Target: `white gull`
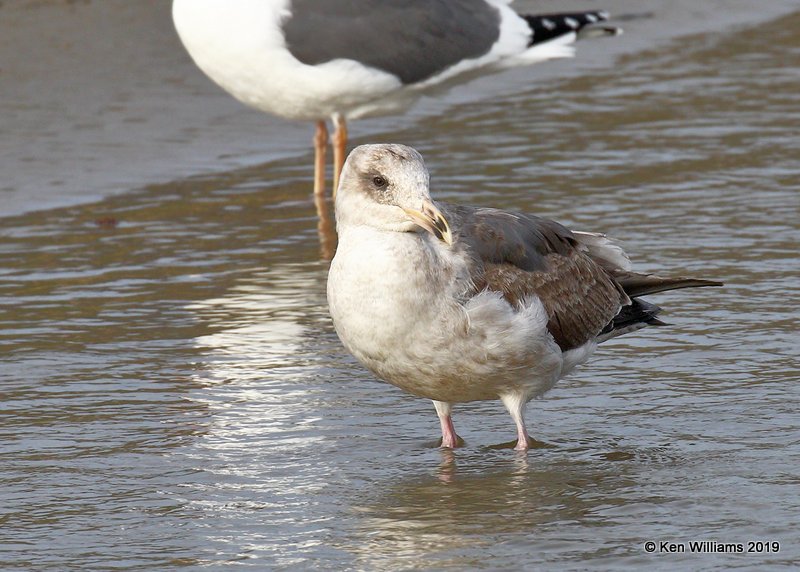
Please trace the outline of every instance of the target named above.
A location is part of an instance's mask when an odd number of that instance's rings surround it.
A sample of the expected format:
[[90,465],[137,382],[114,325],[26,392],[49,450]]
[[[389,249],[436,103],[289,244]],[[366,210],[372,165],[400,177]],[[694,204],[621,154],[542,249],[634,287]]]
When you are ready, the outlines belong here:
[[[195,63],[215,82],[245,104],[285,118],[316,121],[314,190],[317,195],[324,193],[326,153],[328,138],[326,119],[331,117],[334,124],[334,190],[345,158],[347,139],[347,119],[403,111],[428,89],[501,69],[574,54],[571,45],[584,27],[606,19],[606,12],[591,11],[541,15],[519,15],[508,6],[508,0],[263,0],[173,0],[173,18],[179,36]],[[594,27],[597,34],[618,34],[615,27]]]
[[328,275],[328,302],[334,326],[345,347],[378,377],[410,393],[433,400],[442,427],[442,447],[454,447],[460,444],[450,415],[454,403],[500,399],[518,427],[516,449],[526,450],[531,444],[523,416],[525,403],[551,389],[558,380],[589,358],[601,341],[651,325],[660,325],[657,307],[639,296],[684,287],[721,286],[718,282],[680,277],[668,278],[632,272],[628,257],[619,246],[601,234],[571,231],[553,221],[527,214],[434,202],[430,196],[428,171],[416,150],[400,144],[357,146],[346,160],[335,207],[339,244]]

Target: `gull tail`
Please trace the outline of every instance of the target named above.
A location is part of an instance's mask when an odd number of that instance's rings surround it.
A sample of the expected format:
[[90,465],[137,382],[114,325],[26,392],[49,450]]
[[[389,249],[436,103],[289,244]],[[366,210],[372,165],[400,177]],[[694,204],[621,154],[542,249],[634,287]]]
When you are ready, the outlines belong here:
[[656,326],[668,325],[657,317],[662,310],[659,306],[643,300],[638,296],[685,288],[696,287],[723,286],[722,282],[683,277],[667,278],[651,275],[628,272],[619,272],[614,277],[631,300],[630,304],[623,307],[617,315],[606,326],[597,337],[597,342],[600,343],[621,335],[638,330],[649,325]]
[[558,13],[535,15],[521,15],[527,22],[531,30],[531,37],[529,41],[529,48],[559,38],[565,38],[570,44],[579,37],[618,35],[622,33],[622,29],[611,26],[592,26],[592,25],[609,19],[609,14],[604,11],[587,11],[583,12]]
[[672,290],[693,287],[724,286],[721,282],[706,280],[684,277],[679,277],[667,278],[649,274],[641,274],[633,272],[616,272],[613,276],[617,282],[621,285],[626,294],[631,298]]
[[640,299],[633,299],[630,304],[623,307],[617,315],[606,326],[596,338],[597,343],[601,343],[610,339],[639,330],[649,325],[659,326],[668,325],[656,317],[662,310],[659,306]]

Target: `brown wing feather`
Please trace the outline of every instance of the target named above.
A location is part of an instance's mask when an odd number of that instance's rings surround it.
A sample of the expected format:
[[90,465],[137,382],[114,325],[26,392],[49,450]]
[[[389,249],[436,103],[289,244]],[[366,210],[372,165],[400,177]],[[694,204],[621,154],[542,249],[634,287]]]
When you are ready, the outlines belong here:
[[582,250],[569,230],[555,222],[537,217],[492,209],[475,209],[468,207],[447,207],[447,217],[459,231],[458,242],[473,255],[473,281],[478,290],[487,289],[500,292],[509,303],[516,305],[533,296],[537,296],[544,306],[549,318],[548,329],[561,349],[565,351],[578,347],[597,336],[628,300],[622,289],[609,273]]
[[548,267],[546,271],[527,272],[509,264],[485,264],[483,276],[483,287],[500,293],[511,303],[517,305],[534,294],[542,302],[549,317],[548,329],[563,352],[578,347],[597,336],[619,311],[624,294],[604,270],[580,253],[576,252],[569,256],[554,254],[546,256]]

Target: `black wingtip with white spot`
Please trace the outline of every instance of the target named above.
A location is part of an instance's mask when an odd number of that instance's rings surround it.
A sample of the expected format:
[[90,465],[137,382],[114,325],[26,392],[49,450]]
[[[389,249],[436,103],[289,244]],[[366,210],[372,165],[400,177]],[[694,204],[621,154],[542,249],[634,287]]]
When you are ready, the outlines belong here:
[[[588,11],[584,12],[561,13],[534,15],[521,15],[529,24],[532,36],[529,43],[529,47],[572,33],[577,34],[587,26],[608,20],[609,14],[605,11]],[[611,27],[592,28],[592,35],[618,35],[622,33],[621,28]]]

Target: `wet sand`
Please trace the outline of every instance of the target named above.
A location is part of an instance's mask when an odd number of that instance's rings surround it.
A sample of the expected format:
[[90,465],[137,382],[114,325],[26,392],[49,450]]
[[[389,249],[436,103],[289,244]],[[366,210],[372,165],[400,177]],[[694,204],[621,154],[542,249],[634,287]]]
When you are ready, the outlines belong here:
[[[220,172],[246,165],[262,164],[283,157],[310,153],[311,126],[270,117],[244,107],[217,88],[196,69],[180,45],[172,27],[169,0],[112,0],[77,2],[61,0],[16,0],[0,3],[0,81],[2,85],[0,147],[0,216],[86,202],[203,172]],[[578,58],[504,72],[501,79],[478,80],[457,88],[442,98],[422,100],[408,115],[359,121],[352,129],[353,144],[388,139],[397,127],[412,127],[427,117],[438,116],[459,103],[497,97],[529,89],[531,84],[540,84],[546,92],[554,79],[578,75],[611,66],[615,58],[665,44],[681,36],[767,20],[796,7],[796,1],[771,0],[754,7],[752,2],[720,0],[699,3],[692,0],[662,1],[609,0],[602,2],[570,1],[515,2],[518,11],[544,12],[586,8],[606,8],[619,17],[627,33],[619,38],[582,42]],[[553,104],[558,105],[559,94],[553,94]]]

